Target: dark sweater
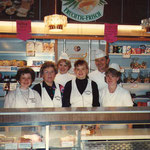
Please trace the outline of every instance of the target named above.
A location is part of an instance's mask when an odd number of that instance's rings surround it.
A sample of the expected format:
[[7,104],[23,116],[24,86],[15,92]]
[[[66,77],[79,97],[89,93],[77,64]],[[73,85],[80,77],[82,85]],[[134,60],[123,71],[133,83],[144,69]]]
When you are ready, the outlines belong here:
[[[55,92],[56,86],[54,81],[52,86],[48,86],[43,80],[42,84],[42,88],[43,86],[46,90],[51,99],[53,100],[53,99]],[[38,84],[37,84],[32,88],[36,91],[40,94],[41,97],[42,90],[41,92],[41,87],[40,83]],[[60,89],[61,95],[63,95],[63,91],[64,89],[62,85],[59,85]]]

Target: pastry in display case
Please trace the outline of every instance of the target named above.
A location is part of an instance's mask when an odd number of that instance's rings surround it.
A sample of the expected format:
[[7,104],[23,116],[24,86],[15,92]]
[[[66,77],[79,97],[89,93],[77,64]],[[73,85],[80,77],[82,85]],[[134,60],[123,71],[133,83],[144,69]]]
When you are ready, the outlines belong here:
[[45,148],[45,138],[44,140],[43,135],[39,134],[37,129],[40,127],[34,126],[23,127],[19,126],[10,126],[8,127],[1,127],[0,130],[4,130],[2,131],[0,131],[1,135],[0,133],[0,149],[11,149],[9,150],[16,149],[30,149],[34,147],[39,148]]

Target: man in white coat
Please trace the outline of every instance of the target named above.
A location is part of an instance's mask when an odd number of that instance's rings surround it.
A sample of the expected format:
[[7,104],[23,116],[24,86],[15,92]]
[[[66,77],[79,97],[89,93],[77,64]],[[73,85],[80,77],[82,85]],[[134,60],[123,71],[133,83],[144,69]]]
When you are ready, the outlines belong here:
[[108,68],[109,64],[109,60],[108,56],[106,56],[105,52],[99,49],[97,51],[96,49],[95,56],[95,64],[97,68],[98,69],[92,72],[88,74],[90,75],[88,75],[90,79],[96,82],[98,86],[98,89],[101,90],[105,87],[107,86],[107,85],[104,79],[105,77],[105,73]]

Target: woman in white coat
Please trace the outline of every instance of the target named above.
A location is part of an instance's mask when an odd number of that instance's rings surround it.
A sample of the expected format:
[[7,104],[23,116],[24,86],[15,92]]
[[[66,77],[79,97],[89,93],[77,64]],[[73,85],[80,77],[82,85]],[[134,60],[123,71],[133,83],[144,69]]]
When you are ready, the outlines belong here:
[[7,95],[5,97],[4,107],[7,108],[29,108],[38,107],[42,107],[41,99],[39,93],[35,91],[30,88],[31,85],[35,78],[35,73],[31,68],[27,67],[23,68],[20,68],[17,72],[16,78],[20,85],[20,86],[16,88],[17,89],[13,91],[9,91]]
[[42,106],[45,107],[62,107],[62,98],[63,88],[64,90],[63,86],[55,82],[54,80],[57,73],[57,68],[55,64],[56,63],[54,63],[50,61],[43,63],[40,69],[40,73],[43,79],[44,80],[40,83],[34,86],[33,89],[37,91],[40,95],[42,99]]
[[[107,70],[105,74],[106,74],[105,80],[108,86],[101,90],[100,93],[100,103],[102,107],[128,107],[133,106],[133,102],[130,94],[129,91],[120,86],[119,84],[121,80],[121,75],[120,68],[118,64],[113,63],[113,64],[110,65],[108,70]],[[102,125],[101,128],[113,128],[118,129],[127,128],[127,125],[120,125],[115,124],[111,125]]]
[[125,89],[119,85],[118,84],[120,83],[121,79],[120,80],[121,76],[120,68],[118,64],[113,63],[113,64],[110,65],[108,70],[106,71],[105,76],[106,74],[105,80],[108,86],[103,89],[100,93],[100,102],[102,107],[114,107],[129,106],[133,106],[133,102],[130,94],[128,90]]
[[65,84],[69,81],[73,79],[76,79],[74,78],[76,77],[68,72],[70,70],[71,66],[71,61],[69,59],[68,55],[66,53],[62,53],[57,64],[58,72],[55,78],[55,82],[58,82],[56,83],[63,85],[61,86],[65,86]]

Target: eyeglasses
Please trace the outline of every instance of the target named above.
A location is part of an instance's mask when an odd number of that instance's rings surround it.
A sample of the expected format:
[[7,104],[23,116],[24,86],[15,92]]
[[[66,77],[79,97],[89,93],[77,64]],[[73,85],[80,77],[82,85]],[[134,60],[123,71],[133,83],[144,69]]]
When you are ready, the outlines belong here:
[[54,74],[56,72],[54,71],[45,71],[42,73],[47,74]]

